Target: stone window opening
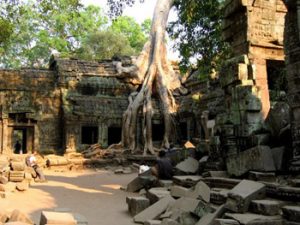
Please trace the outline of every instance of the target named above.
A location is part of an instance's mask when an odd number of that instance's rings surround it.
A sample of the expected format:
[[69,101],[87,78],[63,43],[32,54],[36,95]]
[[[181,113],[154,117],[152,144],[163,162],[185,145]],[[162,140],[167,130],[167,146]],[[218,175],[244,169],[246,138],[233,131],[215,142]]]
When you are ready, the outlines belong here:
[[115,144],[119,143],[121,141],[122,129],[120,126],[112,126],[108,127],[108,145]]
[[152,140],[155,142],[159,142],[163,140],[164,134],[164,129],[165,131],[164,124],[162,123],[158,123],[160,124],[153,123],[152,126]]
[[287,83],[285,65],[284,61],[276,60],[267,60],[267,72],[268,84],[270,99],[271,105],[272,105],[278,101],[282,101],[285,100],[286,94],[288,90]]
[[98,131],[99,133],[98,127],[94,126],[83,126],[81,132],[81,143],[84,144],[94,144],[98,143]]

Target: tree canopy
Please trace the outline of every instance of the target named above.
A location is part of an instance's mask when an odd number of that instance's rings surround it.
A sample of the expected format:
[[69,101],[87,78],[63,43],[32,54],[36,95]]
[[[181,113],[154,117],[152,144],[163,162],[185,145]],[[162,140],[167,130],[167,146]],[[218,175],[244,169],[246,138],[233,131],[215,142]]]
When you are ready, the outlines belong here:
[[[4,0],[8,3],[0,6],[0,26],[1,30],[0,39],[0,66],[5,68],[32,67],[43,67],[47,66],[51,52],[59,52],[62,57],[67,57],[71,56],[86,59],[102,59],[111,57],[116,54],[136,54],[141,51],[142,47],[147,40],[146,35],[147,20],[143,26],[135,22],[133,18],[129,17],[122,17],[109,24],[109,19],[99,7],[90,5],[86,7],[82,6],[78,0],[60,0],[26,1]],[[90,53],[89,57],[87,53]]]

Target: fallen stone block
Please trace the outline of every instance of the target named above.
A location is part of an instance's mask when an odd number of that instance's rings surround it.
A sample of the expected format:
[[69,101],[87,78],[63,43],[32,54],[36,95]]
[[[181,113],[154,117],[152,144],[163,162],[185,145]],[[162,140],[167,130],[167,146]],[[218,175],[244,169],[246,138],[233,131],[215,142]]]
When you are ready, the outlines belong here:
[[214,220],[214,219],[222,217],[225,212],[226,212],[226,207],[225,209],[224,205],[221,205],[215,212],[211,213],[209,213],[205,215],[201,218],[200,219],[196,224],[197,225],[210,225]]
[[12,182],[8,182],[8,183],[4,185],[5,189],[5,192],[14,192],[16,189],[16,183]]
[[227,198],[228,196],[228,192],[231,190],[220,188],[212,188],[210,192],[211,193],[210,196],[210,203],[217,204],[217,205],[221,205],[225,203],[226,203]]
[[170,196],[168,196],[160,200],[146,209],[141,212],[134,217],[134,222],[141,223],[143,223],[148,220],[153,220],[158,218],[167,208],[170,204],[174,203],[175,200]]
[[283,217],[287,220],[289,221],[300,222],[300,206],[284,206],[283,208],[282,206]]
[[278,201],[272,200],[252,200],[250,206],[250,211],[254,213],[271,216],[278,215],[280,214],[280,210],[282,205],[283,204]]
[[19,182],[23,181],[25,176],[25,172],[23,171],[10,171],[9,174],[9,181],[15,182]]
[[161,188],[162,187],[169,189],[172,187],[173,183],[173,181],[171,180],[159,180],[158,184]]
[[25,191],[29,189],[29,184],[30,183],[26,182],[22,181],[24,182],[18,182],[16,185],[16,189],[19,191]]
[[0,176],[0,182],[1,184],[5,184],[8,183],[8,178],[4,176]]
[[140,190],[144,187],[141,179],[139,178],[141,177],[137,177],[135,178],[129,183],[128,184],[126,190],[126,191],[131,192],[136,192]]
[[249,180],[257,181],[272,182],[276,182],[276,177],[275,173],[269,172],[268,173],[262,172],[250,171],[249,174]]
[[267,216],[256,214],[246,213],[242,214],[236,213],[225,213],[225,218],[233,219],[239,222],[240,224],[245,225],[282,225],[282,220],[281,216]]
[[185,197],[186,195],[189,190],[190,189],[181,186],[175,185],[171,187],[170,192],[171,196],[176,198]]
[[220,177],[227,178],[229,177],[227,171],[208,171],[203,173],[202,172],[202,176],[205,178],[206,177]]
[[74,217],[71,213],[61,212],[56,212],[42,211],[40,219],[40,225],[61,225],[76,225],[77,223]]
[[198,205],[199,205],[200,201],[200,200],[195,199],[186,197],[183,197],[177,200],[171,205],[167,208],[167,212],[173,212],[177,210],[179,210],[183,212],[194,212]]
[[244,174],[249,171],[272,172],[276,170],[271,150],[269,146],[265,146],[261,145],[247,150],[239,153],[238,155],[234,157],[230,157],[226,160],[226,164],[229,175],[240,176]]
[[168,218],[164,219],[163,219],[161,223],[161,225],[180,225],[178,222],[172,219]]
[[214,221],[210,224],[213,225],[240,225],[239,222],[235,221],[237,220],[229,219],[214,219]]
[[163,198],[167,196],[170,196],[170,191],[169,191],[165,188],[151,188],[151,189],[147,191],[146,196],[150,201],[150,204],[153,204]]
[[181,172],[185,173],[186,174],[194,174],[198,171],[199,167],[199,162],[195,159],[191,157],[188,157],[187,159],[183,161],[178,164],[177,164],[175,168]]
[[209,202],[210,200],[210,187],[209,189],[208,185],[201,181],[199,181],[194,188],[194,190],[189,190],[187,193],[186,197],[194,198],[197,199],[201,199],[205,201],[205,202]]
[[24,213],[19,210],[18,211],[17,209],[12,212],[8,222],[22,222],[28,224],[34,225],[34,223],[28,215]]
[[150,200],[144,197],[127,197],[126,200],[126,202],[128,206],[128,210],[132,216],[134,216],[141,212],[150,206]]
[[5,223],[8,219],[9,218],[8,213],[6,210],[2,209],[0,211],[0,223]]
[[198,221],[199,219],[195,217],[195,216],[188,212],[182,212],[181,214],[180,212],[179,220],[178,218],[179,222],[178,224],[191,225],[195,225]]
[[145,221],[144,224],[145,225],[161,225],[161,222],[163,221],[159,220],[147,220],[149,221]]
[[208,204],[202,201],[199,201],[199,202],[196,208],[194,209],[193,214],[197,215],[198,218],[201,218],[207,214],[215,212],[215,209],[213,208]]
[[248,180],[243,180],[230,191],[228,192],[228,196],[225,207],[230,210],[234,212],[240,212],[242,213],[247,211],[252,200],[264,198],[266,192],[266,188],[265,185],[260,183]]
[[13,171],[24,171],[25,169],[25,163],[23,162],[11,162],[11,166]]
[[174,185],[175,184],[176,184],[180,186],[187,187],[192,187],[196,185],[202,178],[202,176],[191,175],[189,176],[173,176]]

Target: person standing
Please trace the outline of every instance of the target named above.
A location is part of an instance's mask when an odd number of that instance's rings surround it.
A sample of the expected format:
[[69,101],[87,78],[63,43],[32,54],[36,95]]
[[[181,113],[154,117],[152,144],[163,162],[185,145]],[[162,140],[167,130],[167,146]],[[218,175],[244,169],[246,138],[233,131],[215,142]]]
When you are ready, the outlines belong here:
[[19,141],[18,139],[14,146],[14,151],[15,149],[14,153],[17,154],[22,154],[22,149],[21,151],[22,147],[22,146],[20,142]]

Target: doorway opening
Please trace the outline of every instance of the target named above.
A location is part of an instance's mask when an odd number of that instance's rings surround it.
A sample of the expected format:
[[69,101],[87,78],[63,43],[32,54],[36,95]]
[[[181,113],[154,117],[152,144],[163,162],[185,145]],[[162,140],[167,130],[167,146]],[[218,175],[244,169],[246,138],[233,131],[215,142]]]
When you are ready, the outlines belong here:
[[164,124],[152,124],[152,140],[155,141],[162,141],[164,136],[164,132],[165,128],[164,129]]
[[81,130],[81,143],[84,144],[94,144],[98,142],[98,127],[94,126],[83,126]]
[[30,127],[12,127],[12,141],[11,141],[13,152],[16,154],[25,154],[29,152],[33,151],[34,133],[34,127],[28,126]]
[[122,128],[117,126],[110,126],[112,127],[108,127],[108,145],[119,143],[121,140],[122,132]]

